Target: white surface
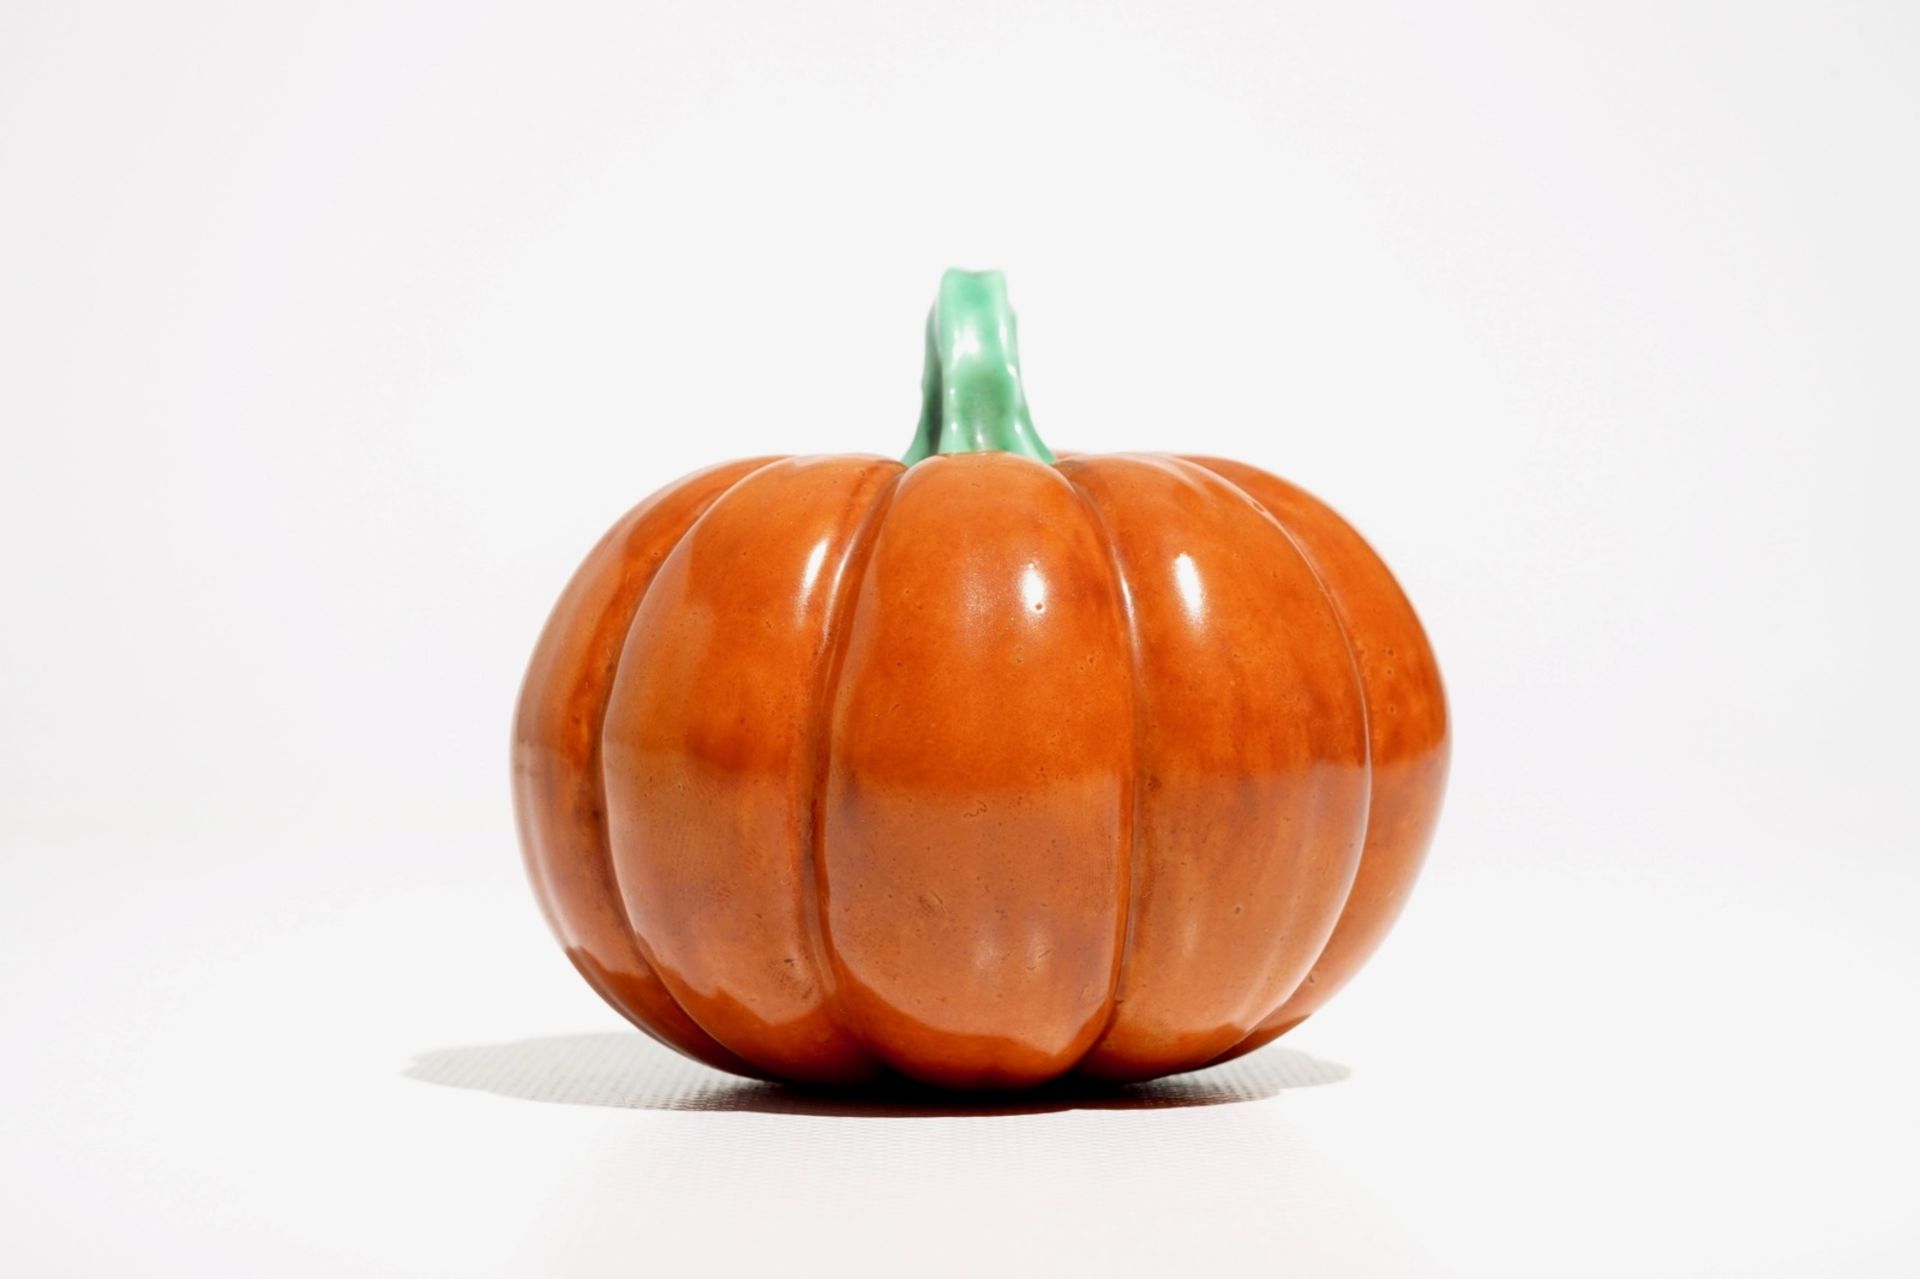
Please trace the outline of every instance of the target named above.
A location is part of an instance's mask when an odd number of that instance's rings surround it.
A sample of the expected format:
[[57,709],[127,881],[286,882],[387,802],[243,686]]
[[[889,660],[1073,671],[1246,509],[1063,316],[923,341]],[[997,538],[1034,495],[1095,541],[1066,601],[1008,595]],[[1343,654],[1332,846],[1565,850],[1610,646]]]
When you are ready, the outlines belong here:
[[[0,11],[0,629],[1,1268],[10,1273],[659,1273],[1154,1272],[1212,1261],[1314,1274],[1899,1274],[1920,1267],[1913,1048],[1917,669],[1910,652],[1920,378],[1920,26],[1906,6],[1318,7],[1279,5],[10,6]],[[901,1116],[770,1105],[610,1035],[618,1028],[546,939],[520,878],[504,789],[506,720],[527,649],[562,580],[607,522],[662,481],[711,459],[785,449],[899,451],[916,412],[920,316],[950,262],[1009,269],[1038,428],[1055,446],[1217,451],[1289,474],[1345,510],[1393,562],[1433,631],[1457,712],[1456,774],[1430,872],[1388,948],[1346,995],[1209,1104]],[[1161,321],[1153,360],[1125,345],[1141,316]]]

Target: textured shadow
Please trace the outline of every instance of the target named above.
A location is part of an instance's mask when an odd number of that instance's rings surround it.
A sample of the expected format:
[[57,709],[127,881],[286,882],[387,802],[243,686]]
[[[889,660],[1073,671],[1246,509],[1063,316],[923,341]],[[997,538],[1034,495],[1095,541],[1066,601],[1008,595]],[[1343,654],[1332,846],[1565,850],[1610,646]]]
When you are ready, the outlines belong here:
[[1271,1098],[1283,1091],[1338,1082],[1349,1075],[1347,1067],[1274,1046],[1224,1065],[1142,1084],[1111,1086],[1071,1079],[1024,1093],[951,1093],[897,1081],[857,1090],[820,1090],[738,1079],[685,1059],[635,1032],[549,1037],[421,1052],[405,1069],[406,1076],[424,1082],[532,1101],[626,1109],[721,1112],[737,1111],[790,1115],[880,1118],[994,1116],[1045,1113],[1077,1109],[1131,1110],[1209,1106]]

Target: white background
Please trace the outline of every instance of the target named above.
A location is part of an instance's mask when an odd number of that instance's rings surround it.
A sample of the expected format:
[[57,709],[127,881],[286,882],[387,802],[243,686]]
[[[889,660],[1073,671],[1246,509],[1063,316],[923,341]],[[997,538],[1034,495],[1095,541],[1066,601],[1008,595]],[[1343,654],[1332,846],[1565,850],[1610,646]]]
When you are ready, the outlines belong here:
[[[1920,13],[1909,5],[505,4],[106,5],[0,4],[0,1120],[0,1268],[14,1274],[1149,1273],[1230,1260],[1247,1273],[1909,1274],[1920,1266],[1916,1094],[1914,491],[1920,477]],[[1339,506],[1382,550],[1423,612],[1449,681],[1457,728],[1453,784],[1428,873],[1396,935],[1343,998],[1236,1079],[1146,1097],[1221,1104],[911,1114],[786,1104],[646,1048],[568,970],[523,885],[505,788],[507,723],[524,661],[552,598],[601,529],[649,490],[705,462],[772,451],[898,453],[915,419],[922,319],[942,267],[1008,270],[1038,429],[1059,448],[1214,451],[1282,472]]]

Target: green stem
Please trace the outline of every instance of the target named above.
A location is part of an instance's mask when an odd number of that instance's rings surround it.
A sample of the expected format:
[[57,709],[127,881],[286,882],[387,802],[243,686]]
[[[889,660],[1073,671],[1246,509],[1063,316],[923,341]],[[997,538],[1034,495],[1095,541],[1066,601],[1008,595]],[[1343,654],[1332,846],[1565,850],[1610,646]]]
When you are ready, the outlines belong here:
[[998,271],[972,272],[949,269],[942,278],[939,294],[928,320],[926,361],[923,377],[923,408],[914,442],[902,460],[909,466],[935,454],[1004,450],[1051,464],[1055,457],[1034,431],[1020,379],[1015,318],[1009,304],[1004,276]]

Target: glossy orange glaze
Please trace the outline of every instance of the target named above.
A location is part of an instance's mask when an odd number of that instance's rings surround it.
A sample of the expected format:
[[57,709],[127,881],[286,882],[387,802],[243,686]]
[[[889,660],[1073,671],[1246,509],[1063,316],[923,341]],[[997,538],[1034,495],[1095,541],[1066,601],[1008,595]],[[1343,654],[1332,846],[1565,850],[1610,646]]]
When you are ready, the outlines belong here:
[[1415,616],[1387,570],[1348,525],[1294,486],[1235,463],[1154,455],[1075,456],[1051,467],[1010,453],[937,456],[912,466],[866,456],[744,462],[690,476],[636,508],[596,548],[555,610],[528,673],[515,732],[515,800],[535,889],[574,962],[607,1000],[650,1033],[700,1059],[742,1073],[843,1084],[891,1071],[955,1088],[1028,1086],[1075,1070],[1107,1079],[1142,1079],[1199,1066],[1267,1042],[1319,1007],[1370,954],[1399,910],[1429,840],[1445,779],[1448,730],[1438,671]]

